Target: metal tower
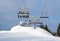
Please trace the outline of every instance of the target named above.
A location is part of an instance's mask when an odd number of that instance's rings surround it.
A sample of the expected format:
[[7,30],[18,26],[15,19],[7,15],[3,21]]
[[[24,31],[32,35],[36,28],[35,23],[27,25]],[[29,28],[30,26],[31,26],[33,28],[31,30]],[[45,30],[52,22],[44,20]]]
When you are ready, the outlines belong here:
[[[26,3],[25,3],[25,0],[23,0],[24,2],[23,2],[25,7],[24,8],[21,8],[22,10],[21,10],[18,12],[18,18],[22,18],[23,19],[23,18],[28,18],[27,26],[29,24],[29,25],[34,24],[34,29],[36,29],[35,25],[38,24],[38,26],[43,24],[43,22],[40,22],[41,18],[45,19],[45,18],[49,18],[48,16],[45,16],[45,14],[47,14],[48,12],[45,12],[45,9],[47,7],[47,2],[49,2],[46,0],[46,2],[43,9],[42,9],[42,12],[41,12],[42,16],[37,17],[36,16],[33,18],[33,16],[32,17],[29,17],[29,8],[26,7]],[[26,22],[27,20],[24,21]],[[43,15],[44,15],[44,16]],[[31,18],[32,18],[32,19]],[[34,20],[35,19],[35,20]]]

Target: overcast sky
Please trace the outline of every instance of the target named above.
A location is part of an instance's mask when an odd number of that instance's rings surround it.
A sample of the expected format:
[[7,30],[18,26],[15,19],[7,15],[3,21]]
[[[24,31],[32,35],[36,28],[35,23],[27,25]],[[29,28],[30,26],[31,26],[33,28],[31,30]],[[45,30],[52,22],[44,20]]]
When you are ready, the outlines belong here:
[[41,20],[45,23],[43,24],[47,24],[49,28],[53,31],[56,31],[58,23],[60,23],[60,0],[47,0],[47,4],[46,5],[46,0],[4,0],[0,0],[0,30],[8,30],[15,25],[19,24],[19,19],[17,18],[17,14],[19,9],[18,8],[24,7],[24,1],[26,2],[26,7],[28,7],[30,11],[30,16],[39,16],[43,15],[39,12],[43,12],[42,11],[44,7],[45,4],[46,6],[45,10],[47,13],[48,11],[47,16],[49,16],[49,19],[47,19]]

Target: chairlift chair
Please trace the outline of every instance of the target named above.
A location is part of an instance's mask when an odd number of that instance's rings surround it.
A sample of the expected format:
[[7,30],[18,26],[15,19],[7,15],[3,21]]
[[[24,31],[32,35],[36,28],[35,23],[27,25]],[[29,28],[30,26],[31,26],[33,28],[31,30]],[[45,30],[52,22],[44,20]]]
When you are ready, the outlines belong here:
[[29,12],[27,11],[19,11],[18,14],[18,18],[28,18],[29,16]]

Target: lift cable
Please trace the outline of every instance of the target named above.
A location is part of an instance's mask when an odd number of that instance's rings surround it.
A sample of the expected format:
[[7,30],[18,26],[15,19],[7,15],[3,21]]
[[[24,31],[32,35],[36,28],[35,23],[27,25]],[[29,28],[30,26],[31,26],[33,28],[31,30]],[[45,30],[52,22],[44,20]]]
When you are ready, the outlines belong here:
[[[49,12],[45,11],[46,8],[47,8],[48,0],[45,1],[45,4],[42,10],[41,14],[42,13],[42,16],[40,18],[50,18],[48,16],[45,16],[45,14],[47,14]],[[44,15],[44,16],[43,16]]]

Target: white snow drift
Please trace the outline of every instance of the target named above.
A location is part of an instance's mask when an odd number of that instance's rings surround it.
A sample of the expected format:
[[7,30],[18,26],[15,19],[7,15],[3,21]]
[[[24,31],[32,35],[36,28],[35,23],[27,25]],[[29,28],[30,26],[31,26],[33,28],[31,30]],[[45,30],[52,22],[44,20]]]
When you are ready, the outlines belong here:
[[23,32],[24,33],[33,35],[38,36],[43,36],[44,34],[44,37],[51,36],[53,36],[51,34],[44,30],[38,27],[35,29],[33,28],[35,27],[25,27],[18,25],[19,26],[14,26],[11,30],[11,32],[20,32],[18,33]]
[[38,27],[35,29],[33,28],[35,27],[25,27],[19,25],[12,27],[13,28],[9,31],[0,31],[0,41],[60,41],[60,38],[59,37],[55,37],[53,36],[48,32]]

